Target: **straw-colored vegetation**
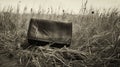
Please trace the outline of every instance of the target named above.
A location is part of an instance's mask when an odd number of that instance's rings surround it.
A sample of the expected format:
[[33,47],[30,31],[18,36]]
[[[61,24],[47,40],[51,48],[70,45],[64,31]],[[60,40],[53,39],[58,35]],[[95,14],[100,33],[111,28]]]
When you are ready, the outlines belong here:
[[[27,8],[24,9],[22,15],[20,12],[19,14],[19,9],[16,10],[16,12],[13,12],[14,9],[12,8],[7,8],[9,9],[0,11],[0,67],[120,67],[120,51],[119,47],[120,43],[119,39],[120,29],[120,15],[118,10],[117,12],[117,9],[104,10],[101,14],[99,10],[90,9],[90,10],[85,9],[82,14],[77,14],[77,15],[66,13],[64,9],[63,11],[63,14],[59,15],[56,15],[58,14],[52,12],[52,10],[47,12],[48,13],[43,13],[42,10],[39,10],[36,14],[31,8],[31,13],[26,13]],[[29,49],[24,49],[20,46],[23,45],[25,45],[27,41],[26,40],[28,24],[31,17],[53,20],[64,21],[72,22],[73,24],[73,37],[71,46],[69,48],[55,49],[49,49],[42,47],[36,47]]]

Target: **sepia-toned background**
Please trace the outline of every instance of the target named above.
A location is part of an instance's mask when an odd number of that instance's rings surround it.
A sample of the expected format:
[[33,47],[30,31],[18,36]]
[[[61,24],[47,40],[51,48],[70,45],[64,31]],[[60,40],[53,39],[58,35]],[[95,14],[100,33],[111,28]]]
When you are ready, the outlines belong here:
[[[53,8],[55,11],[57,8],[58,11],[55,12],[60,13],[61,13],[58,9],[64,9],[68,12],[74,11],[72,12],[77,13],[79,13],[79,10],[82,8],[83,4],[87,1],[85,0],[0,0],[0,7],[4,8],[3,7],[13,6],[15,8],[18,6],[16,5],[20,5],[20,9],[24,9],[24,7],[27,7],[28,9],[28,13],[31,8],[32,8],[36,11],[40,8],[38,7],[42,7],[42,9],[47,10],[49,9],[47,8]],[[87,9],[91,8],[100,9],[104,9],[115,8],[119,8],[120,9],[119,5],[120,7],[120,0],[88,0],[87,7],[86,5]]]

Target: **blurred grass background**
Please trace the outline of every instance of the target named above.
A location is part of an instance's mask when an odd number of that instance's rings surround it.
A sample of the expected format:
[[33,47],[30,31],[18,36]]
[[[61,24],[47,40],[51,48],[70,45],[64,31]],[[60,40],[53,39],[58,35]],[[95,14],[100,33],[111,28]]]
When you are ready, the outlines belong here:
[[[61,11],[63,12],[62,14],[58,14],[53,12],[54,10],[44,12],[41,8],[36,14],[33,9],[31,9],[30,13],[26,13],[27,8],[25,7],[22,14],[18,11],[21,9],[14,10],[12,7],[8,7],[6,10],[4,9],[0,11],[0,61],[0,66],[3,67],[17,67],[15,66],[22,67],[51,67],[49,66],[56,67],[102,67],[120,67],[119,63],[120,61],[120,52],[119,47],[120,41],[119,43],[120,31],[120,14],[118,10],[119,9],[115,9],[105,10],[102,12],[101,12],[98,10],[93,9],[93,8],[88,10],[86,9],[81,9],[82,13],[78,14],[66,13],[66,11],[65,10]],[[67,49],[68,53],[66,54],[71,54],[71,59],[73,55],[70,52],[74,51],[75,53],[78,52],[78,54],[81,53],[83,53],[87,58],[84,59],[84,63],[83,61],[69,61],[64,58],[60,58],[64,56],[60,54],[62,53],[61,51],[66,49],[51,50],[45,51],[40,48],[38,49],[27,50],[23,50],[21,46],[22,45],[26,42],[27,30],[28,30],[29,20],[34,17],[34,18],[43,19],[54,20],[61,21],[65,21],[72,22],[73,24],[73,32],[72,43],[70,47],[70,48]],[[58,65],[57,66],[57,61],[54,59],[56,59],[62,64]],[[49,61],[48,63],[45,61],[50,60],[50,59],[54,61]],[[82,56],[80,55],[79,55],[80,57]],[[44,54],[39,54],[42,53]],[[51,53],[52,51],[52,55]]]

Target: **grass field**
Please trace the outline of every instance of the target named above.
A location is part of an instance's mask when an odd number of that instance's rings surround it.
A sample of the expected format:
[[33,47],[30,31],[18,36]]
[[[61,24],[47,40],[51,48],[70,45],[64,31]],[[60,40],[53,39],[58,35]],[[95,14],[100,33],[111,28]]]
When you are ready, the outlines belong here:
[[[119,49],[120,41],[119,39],[120,35],[120,14],[118,10],[116,9],[104,10],[102,13],[98,10],[96,10],[92,9],[83,11],[83,13],[79,14],[73,14],[65,13],[63,10],[63,14],[58,15],[58,14],[52,12],[44,13],[40,10],[36,13],[34,13],[31,9],[31,13],[25,13],[26,9],[22,11],[24,12],[23,13],[19,13],[19,9],[14,12],[12,8],[8,8],[7,10],[1,10],[0,13],[0,67],[120,67],[120,47]],[[26,41],[27,32],[29,21],[32,17],[41,19],[45,19],[61,21],[65,21],[72,22],[73,24],[73,37],[71,46],[69,48],[55,49],[48,49],[41,47],[35,47],[31,49],[24,49],[20,46],[23,45],[24,45]]]

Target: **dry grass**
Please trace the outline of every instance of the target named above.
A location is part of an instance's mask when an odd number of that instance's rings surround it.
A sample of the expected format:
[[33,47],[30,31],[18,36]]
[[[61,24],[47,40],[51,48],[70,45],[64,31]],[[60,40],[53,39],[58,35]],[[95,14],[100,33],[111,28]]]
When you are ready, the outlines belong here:
[[[109,11],[101,13],[99,11],[87,10],[86,11],[84,14],[77,15],[65,13],[61,14],[63,15],[58,15],[54,13],[50,14],[49,13],[43,14],[39,9],[38,13],[31,12],[31,14],[28,14],[24,12],[23,14],[20,14],[19,11],[15,13],[12,12],[12,9],[8,9],[10,10],[4,11],[4,10],[0,12],[0,61],[0,66],[3,67],[111,67],[118,67],[120,66],[119,61],[120,63],[120,52],[119,47],[120,41],[119,43],[120,23],[120,15],[117,9],[112,9]],[[20,45],[23,45],[26,41],[26,36],[28,25],[29,19],[32,17],[53,20],[68,21],[73,23],[73,38],[72,43],[70,48],[54,49],[46,49],[43,47],[36,47],[29,49],[25,49],[24,51]]]

